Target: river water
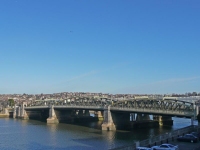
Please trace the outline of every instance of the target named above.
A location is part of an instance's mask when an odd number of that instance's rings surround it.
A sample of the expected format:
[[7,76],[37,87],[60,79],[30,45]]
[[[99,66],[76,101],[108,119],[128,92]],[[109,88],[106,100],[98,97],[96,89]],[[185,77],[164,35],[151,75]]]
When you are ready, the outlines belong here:
[[[151,136],[169,132],[173,130],[187,126],[191,124],[190,119],[178,118],[173,118],[175,124],[171,127],[166,127],[161,126],[156,128],[151,128],[139,129],[131,131],[103,131],[100,129],[101,125],[101,122],[83,123],[78,125],[67,124],[63,123],[57,124],[47,124],[44,122],[32,120],[26,120],[7,118],[0,118],[0,150],[104,150],[117,147],[134,143],[134,141],[142,140],[151,137]],[[197,122],[194,123],[197,124]]]

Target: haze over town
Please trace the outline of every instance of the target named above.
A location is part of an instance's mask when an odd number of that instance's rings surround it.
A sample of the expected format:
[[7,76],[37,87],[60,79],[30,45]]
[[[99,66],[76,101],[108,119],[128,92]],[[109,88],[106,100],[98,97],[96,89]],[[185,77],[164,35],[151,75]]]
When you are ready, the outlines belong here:
[[56,1],[52,0],[44,1],[30,1],[20,0],[16,1],[6,0],[0,0],[0,16],[1,20],[0,27],[0,66],[1,70],[0,77],[0,94],[31,94],[73,92],[108,93],[113,94],[170,94],[174,93],[183,94],[187,92],[200,92],[200,72],[199,68],[200,44],[200,21],[199,17],[200,11],[200,2],[197,0],[190,2],[185,0],[169,1],[162,1],[158,0],[141,2],[142,1],[123,1],[119,0],[111,1],[68,1],[62,0]]

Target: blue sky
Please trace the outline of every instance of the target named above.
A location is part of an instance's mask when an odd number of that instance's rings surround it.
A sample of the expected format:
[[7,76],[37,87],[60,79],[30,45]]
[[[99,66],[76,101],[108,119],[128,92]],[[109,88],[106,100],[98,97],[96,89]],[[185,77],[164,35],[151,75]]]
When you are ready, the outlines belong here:
[[200,0],[195,0],[191,1],[187,0],[155,0],[151,1],[147,0],[138,1],[130,0],[111,0],[107,1],[81,0],[0,0],[0,7],[0,94],[13,93],[26,93],[30,94],[43,93],[70,92],[99,92],[108,93],[157,94],[195,92],[200,92],[200,62],[199,58],[200,54]]

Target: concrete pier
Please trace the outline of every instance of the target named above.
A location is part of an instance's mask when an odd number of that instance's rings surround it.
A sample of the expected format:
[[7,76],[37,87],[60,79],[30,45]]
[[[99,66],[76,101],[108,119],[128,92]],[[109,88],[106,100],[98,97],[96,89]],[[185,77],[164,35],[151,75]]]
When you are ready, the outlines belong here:
[[173,124],[173,122],[172,117],[168,116],[162,116],[155,115],[153,116],[153,120],[160,122],[159,123],[159,125],[163,125],[172,126]]
[[105,108],[104,111],[104,120],[102,126],[102,130],[109,130],[107,131],[112,130],[116,130],[116,127],[114,123],[113,122],[112,116],[110,110],[110,106],[109,106]]
[[49,118],[47,118],[47,123],[50,124],[55,123],[59,123],[58,119],[57,118],[54,110],[54,106],[52,104],[50,107],[49,114]]
[[99,118],[97,119],[100,120],[104,120],[104,112],[100,111],[95,111],[95,117]]

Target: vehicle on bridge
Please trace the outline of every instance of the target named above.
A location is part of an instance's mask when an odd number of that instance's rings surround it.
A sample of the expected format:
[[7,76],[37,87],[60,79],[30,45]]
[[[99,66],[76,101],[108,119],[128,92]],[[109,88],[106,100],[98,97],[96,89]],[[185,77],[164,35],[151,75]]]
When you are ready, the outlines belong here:
[[188,142],[195,143],[193,142],[198,142],[198,138],[195,136],[191,134],[186,134],[183,136],[181,136],[176,139],[179,141]]
[[179,150],[179,149],[178,145],[174,146],[176,145],[168,144],[163,144],[159,146],[155,146],[151,147],[151,150]]

